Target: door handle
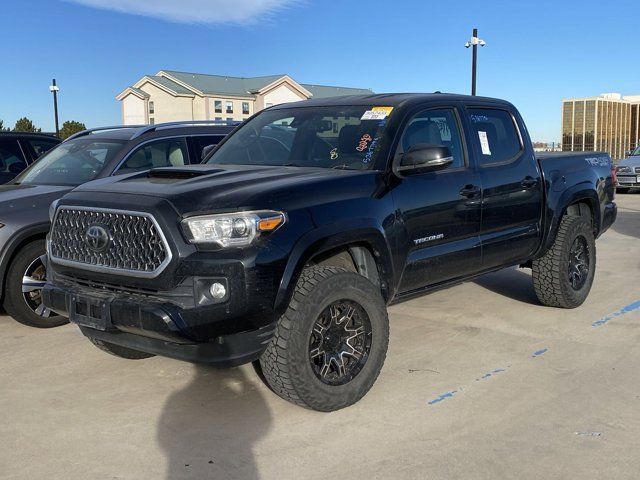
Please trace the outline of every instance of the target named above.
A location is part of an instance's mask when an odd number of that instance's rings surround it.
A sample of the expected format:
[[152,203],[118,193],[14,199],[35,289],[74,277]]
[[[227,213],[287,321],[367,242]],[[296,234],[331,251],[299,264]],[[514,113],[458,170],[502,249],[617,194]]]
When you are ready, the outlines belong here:
[[460,190],[459,194],[464,197],[469,198],[474,198],[480,195],[481,191],[480,187],[479,187],[475,185],[466,185]]
[[524,188],[530,189],[536,187],[538,183],[538,180],[530,176],[526,176],[521,182],[521,186]]

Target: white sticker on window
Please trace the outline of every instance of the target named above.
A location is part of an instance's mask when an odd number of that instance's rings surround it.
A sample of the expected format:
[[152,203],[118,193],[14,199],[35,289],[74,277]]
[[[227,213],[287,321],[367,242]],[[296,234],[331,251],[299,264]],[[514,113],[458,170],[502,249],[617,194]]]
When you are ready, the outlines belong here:
[[478,134],[480,142],[482,153],[484,155],[491,155],[491,152],[487,135],[488,134],[484,131],[478,131]]
[[362,115],[361,120],[382,120],[386,118],[390,114],[394,107],[386,106],[377,106],[369,110],[368,110]]

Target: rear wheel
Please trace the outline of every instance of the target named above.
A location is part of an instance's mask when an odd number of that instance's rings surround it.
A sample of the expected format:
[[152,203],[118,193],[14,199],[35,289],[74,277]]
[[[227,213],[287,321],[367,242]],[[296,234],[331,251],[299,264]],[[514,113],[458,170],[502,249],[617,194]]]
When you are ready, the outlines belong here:
[[594,278],[596,262],[596,253],[595,240],[588,218],[576,216],[565,216],[561,221],[556,238],[552,246],[543,257],[533,261],[532,272],[534,288],[538,298],[543,305],[565,308],[574,308],[580,306],[585,300],[590,290]]
[[388,344],[389,328],[386,306],[378,288],[361,275],[337,267],[315,266],[304,270],[298,283],[288,309],[278,322],[274,336],[260,359],[263,374],[269,386],[284,399],[305,407],[321,411],[333,411],[349,406],[362,398],[375,382],[385,360]]
[[46,281],[45,240],[38,240],[28,244],[17,253],[8,270],[5,293],[4,307],[9,315],[19,322],[29,326],[44,328],[56,327],[68,323],[67,319],[46,308],[42,302],[42,290]]
[[118,357],[133,360],[137,360],[149,358],[156,355],[131,349],[97,339],[91,337],[90,340],[96,347],[105,352]]

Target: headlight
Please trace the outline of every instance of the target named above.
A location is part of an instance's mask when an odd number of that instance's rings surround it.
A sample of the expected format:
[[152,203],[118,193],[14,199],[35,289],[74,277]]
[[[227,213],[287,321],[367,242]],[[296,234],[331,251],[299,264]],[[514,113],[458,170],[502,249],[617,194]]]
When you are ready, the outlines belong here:
[[61,200],[57,199],[52,202],[49,208],[49,219],[52,224],[55,214],[55,212],[60,201]]
[[243,212],[197,216],[188,218],[182,221],[183,228],[188,238],[190,243],[203,244],[217,244],[223,247],[245,246],[251,244],[261,233],[274,231],[286,222],[285,213],[273,211],[256,211],[254,212]]

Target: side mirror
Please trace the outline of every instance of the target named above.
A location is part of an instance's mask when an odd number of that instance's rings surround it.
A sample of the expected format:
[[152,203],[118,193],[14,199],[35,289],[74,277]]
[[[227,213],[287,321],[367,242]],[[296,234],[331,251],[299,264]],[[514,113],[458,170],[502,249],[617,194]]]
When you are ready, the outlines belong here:
[[201,155],[201,160],[204,160],[211,151],[215,148],[217,144],[211,144],[213,145],[208,145],[203,148]]
[[418,144],[411,147],[408,151],[403,154],[399,165],[396,169],[399,174],[404,175],[409,175],[436,171],[444,169],[450,166],[453,162],[453,157],[450,148],[442,145]]

